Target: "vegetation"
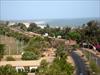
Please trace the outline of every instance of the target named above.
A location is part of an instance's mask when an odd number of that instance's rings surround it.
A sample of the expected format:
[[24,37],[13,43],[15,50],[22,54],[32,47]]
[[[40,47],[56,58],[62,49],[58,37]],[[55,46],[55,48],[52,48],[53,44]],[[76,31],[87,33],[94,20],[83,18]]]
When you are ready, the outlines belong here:
[[[26,56],[30,57],[26,54],[28,53],[31,57],[29,58],[34,57],[31,59],[37,59],[42,55],[40,54],[44,51],[43,50],[49,47],[49,43],[48,43],[46,39],[45,41],[45,38],[37,36],[35,37],[34,37],[31,39],[30,40],[27,47],[24,49],[25,53],[23,56],[28,57]],[[26,52],[27,51],[29,52]]]
[[48,66],[47,62],[43,61],[41,62],[41,66],[39,68],[39,72],[35,75],[73,75],[73,67],[71,66],[72,65],[65,61],[67,60],[60,58],[56,57],[58,58],[55,58],[53,62],[49,65]]
[[5,45],[4,44],[0,44],[0,61],[2,57],[3,58],[5,47]]
[[[41,64],[39,68],[39,72],[37,72],[37,75],[73,75],[73,74],[74,69],[73,66],[66,61],[67,57],[67,55],[66,54],[63,46],[60,46],[57,51],[56,54],[57,52],[57,56],[51,64],[48,64],[45,60],[41,61]],[[59,48],[60,48],[60,49],[59,50]]]
[[40,29],[42,29],[36,25],[38,24],[32,23],[31,23],[27,30],[28,31],[36,32]]
[[36,25],[38,24],[33,23],[32,22],[27,30],[29,31],[38,33],[44,35],[46,33],[50,34],[49,35],[49,36],[56,37],[60,35],[63,37],[61,38],[66,38],[67,34],[67,33],[72,29],[68,27],[61,29],[60,27],[58,28],[51,28],[47,23],[47,26],[43,29],[41,29],[41,28]]
[[34,60],[38,58],[38,57],[35,53],[28,51],[27,51],[22,55],[22,59],[25,60]]
[[19,23],[15,26],[17,26],[17,28],[21,29],[23,31],[27,31],[27,27],[22,23]]
[[37,73],[36,71],[36,75],[45,75],[47,71],[48,67],[48,64],[46,60],[42,60],[39,67]]
[[[47,23],[47,26],[43,29],[41,29],[41,28],[36,25],[38,24],[32,23],[30,24],[29,28],[26,28],[24,24],[22,23],[18,23],[18,24],[13,27],[16,27],[17,25],[17,29],[27,31],[35,32],[43,35],[43,34],[47,33],[50,35],[48,36],[56,37],[60,35],[63,39],[69,39],[70,38],[78,41],[79,42],[83,41],[84,40],[91,42],[91,41],[94,42],[100,42],[100,38],[99,33],[100,35],[100,29],[99,22],[98,22],[94,20],[91,21],[90,20],[87,24],[83,24],[83,26],[78,28],[72,29],[72,31],[70,27],[60,28],[51,28]],[[0,25],[0,34],[4,34],[12,36],[10,35],[12,35],[19,39],[19,40],[24,39],[22,40],[28,41],[29,39],[23,35],[21,33],[21,35],[18,33],[14,33],[14,34],[9,31],[9,28],[5,27],[4,26],[6,25],[2,26],[4,25]],[[7,23],[9,22],[5,23],[5,24],[9,24]]]
[[60,45],[59,47],[58,45],[56,52],[56,56],[60,58],[67,59],[67,53],[66,49],[64,45]]
[[91,59],[92,57],[91,58],[91,53],[84,51],[84,53],[89,62],[89,67],[90,65],[91,71],[92,73],[96,73],[92,75],[99,75],[100,73],[100,68],[96,63],[96,61]]
[[99,75],[100,73],[100,67],[96,65],[97,64],[93,61],[90,61],[90,66],[92,70],[92,72],[96,73],[93,75]]
[[[30,38],[29,37],[24,35],[24,34],[17,32],[16,32],[12,30],[8,27],[7,27],[0,25],[0,35],[4,35],[13,37],[21,41],[24,41],[26,44],[28,42]],[[12,34],[12,32],[13,32],[13,33]]]
[[[1,35],[11,36],[19,40],[20,41],[24,40],[27,44],[27,45],[24,49],[24,54],[22,55],[22,59],[25,60],[32,60],[37,59],[42,56],[41,55],[44,50],[46,50],[46,48],[53,47],[57,48],[56,53],[55,51],[56,55],[56,56],[53,62],[49,64],[46,60],[42,60],[41,63],[40,67],[39,67],[37,72],[36,70],[36,75],[73,75],[73,71],[74,69],[71,64],[70,64],[66,61],[68,53],[68,52],[72,52],[64,45],[60,45],[63,43],[57,43],[57,45],[55,46],[53,46],[55,42],[55,39],[52,40],[47,37],[43,37],[37,36],[30,38],[29,37],[24,35],[24,34],[17,32],[13,32],[12,34],[12,30],[8,27],[5,25],[9,23],[7,23],[4,25],[0,25],[0,35]],[[85,26],[85,24],[81,27],[73,29],[72,29],[68,27],[60,29],[62,28],[52,28],[48,26],[50,25],[48,25],[43,29],[42,29],[35,24],[36,23],[31,23],[29,27],[30,28],[26,28],[26,26],[24,24],[20,23],[17,24],[17,26],[13,26],[17,29],[23,32],[24,31],[26,31],[38,33],[43,35],[48,32],[49,36],[54,37],[61,36],[62,39],[70,39],[75,40],[79,43],[78,44],[84,41],[87,41],[93,44],[96,43],[100,43],[100,26],[98,26],[98,22],[96,21],[89,21]],[[0,75],[4,74],[5,75],[19,75],[11,66],[7,65],[4,67],[5,66],[0,67]],[[92,71],[98,74],[100,71],[96,64],[94,62],[90,62],[90,66],[92,69]],[[0,60],[3,56],[4,52],[4,45],[2,44],[0,44]],[[79,48],[79,45],[74,45],[73,47],[71,46],[73,48]],[[12,57],[8,57],[7,60],[13,60],[13,58]],[[89,54],[87,53],[86,55],[89,60]],[[5,70],[5,74],[3,73]]]
[[24,72],[19,72],[19,73],[15,70],[16,69],[11,66],[12,65],[7,65],[5,66],[0,66],[0,75],[28,75]]
[[94,21],[90,21],[86,24],[88,25],[82,25],[84,26],[80,29],[77,29],[77,30],[81,35],[81,41],[85,40],[86,41],[93,43],[95,43],[99,42],[100,44],[100,34],[99,36],[100,32],[100,26],[98,25],[100,25],[97,21],[93,20]]
[[67,37],[67,38],[75,40],[80,40],[81,36],[78,32],[68,32]]

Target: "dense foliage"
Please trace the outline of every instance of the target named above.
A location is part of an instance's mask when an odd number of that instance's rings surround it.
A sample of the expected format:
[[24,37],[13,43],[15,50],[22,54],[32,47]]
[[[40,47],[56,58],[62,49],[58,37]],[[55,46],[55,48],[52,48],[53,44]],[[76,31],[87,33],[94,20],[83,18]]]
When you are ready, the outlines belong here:
[[81,41],[86,40],[84,41],[88,41],[92,43],[96,43],[99,42],[100,44],[100,24],[96,21],[92,20],[94,21],[90,21],[85,25],[83,25],[81,29],[79,29],[81,28],[77,29],[77,33],[78,31],[81,35]]
[[97,64],[93,61],[90,61],[90,66],[92,70],[92,72],[95,72],[95,75],[99,75],[100,73],[100,67],[96,65]]
[[57,51],[56,54],[57,52],[56,56],[57,55],[53,62],[49,64],[45,61],[46,60],[41,61],[41,64],[39,68],[39,72],[37,72],[37,75],[73,75],[74,68],[73,67],[73,66],[66,61],[67,57],[67,55],[64,49],[64,46],[59,46]]
[[80,40],[81,36],[78,32],[70,32],[67,34],[68,38],[75,40]]
[[25,36],[25,35],[18,32],[16,32],[12,30],[8,27],[7,27],[0,25],[0,35],[4,35],[13,37],[21,41],[24,41],[26,44],[28,42],[30,38],[27,36]]
[[22,55],[22,59],[25,60],[34,60],[38,58],[38,56],[33,52],[27,51]]
[[36,25],[38,24],[32,23],[31,23],[27,29],[27,31],[38,32],[38,30],[42,29]]
[[73,75],[73,70],[74,70],[72,66],[72,65],[67,62],[66,63],[66,59],[60,58],[56,57],[58,58],[55,58],[53,62],[49,65],[48,64],[48,63],[44,61],[45,62],[41,62],[41,66],[39,68],[39,72],[35,75]]
[[[44,49],[49,47],[49,42],[45,38],[37,36],[32,38],[32,39],[31,38],[27,46],[24,50],[25,51],[25,54],[23,54],[22,58],[27,59],[27,57],[29,57],[30,56],[31,59],[38,59],[41,56],[41,54]],[[28,51],[28,53],[26,51]],[[28,56],[28,55],[30,55]],[[25,56],[25,57],[24,57]]]
[[46,33],[50,34],[49,35],[49,36],[56,37],[60,35],[64,38],[66,38],[66,34],[72,29],[68,27],[66,27],[62,29],[60,27],[56,28],[53,28],[51,27],[47,24],[46,28],[45,26],[44,29],[41,28],[36,25],[38,24],[33,23],[32,22],[27,30],[29,31],[38,33],[44,35]]
[[7,65],[5,66],[0,66],[0,75],[28,75],[24,72],[19,72],[19,73],[15,70],[16,69],[11,66],[12,65]]

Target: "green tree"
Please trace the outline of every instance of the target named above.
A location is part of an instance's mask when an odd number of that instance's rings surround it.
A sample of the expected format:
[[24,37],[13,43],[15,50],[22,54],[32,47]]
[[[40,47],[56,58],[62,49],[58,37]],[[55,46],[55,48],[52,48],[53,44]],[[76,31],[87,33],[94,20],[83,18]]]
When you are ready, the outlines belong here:
[[28,51],[32,52],[37,55],[38,59],[40,57],[44,49],[49,47],[49,43],[47,39],[39,36],[37,36],[32,38],[31,38],[27,46],[24,50],[24,51]]
[[79,33],[77,32],[70,32],[67,34],[68,38],[75,40],[80,40],[81,37]]
[[38,75],[42,75],[46,73],[48,68],[48,64],[46,60],[43,59],[40,64],[39,69],[38,67],[39,71],[37,73]]
[[31,23],[28,28],[27,30],[29,31],[36,32],[37,32],[38,29],[40,29],[40,27],[38,27],[36,23]]
[[17,26],[22,30],[26,31],[27,29],[28,28],[24,25],[26,24],[20,23],[19,22]]

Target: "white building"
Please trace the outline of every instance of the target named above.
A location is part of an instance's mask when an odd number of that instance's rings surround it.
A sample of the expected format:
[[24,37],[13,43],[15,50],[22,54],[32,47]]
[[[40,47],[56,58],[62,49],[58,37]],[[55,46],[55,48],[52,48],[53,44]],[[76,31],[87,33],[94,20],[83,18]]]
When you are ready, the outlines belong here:
[[60,35],[58,35],[57,38],[61,39],[62,36]]
[[46,28],[46,23],[43,21],[34,21],[32,22],[9,22],[8,26],[11,26],[16,24],[17,23],[22,23],[28,28],[29,27],[31,23],[36,23],[38,27],[42,28],[43,30],[45,26]]
[[29,22],[23,22],[23,23],[27,28],[31,25],[30,24]]
[[46,33],[42,36],[47,37],[48,35],[48,33]]
[[37,26],[43,29],[46,27],[46,23],[43,21],[35,21],[37,22],[33,22],[37,24]]
[[11,26],[16,24],[16,22],[9,22],[8,26]]

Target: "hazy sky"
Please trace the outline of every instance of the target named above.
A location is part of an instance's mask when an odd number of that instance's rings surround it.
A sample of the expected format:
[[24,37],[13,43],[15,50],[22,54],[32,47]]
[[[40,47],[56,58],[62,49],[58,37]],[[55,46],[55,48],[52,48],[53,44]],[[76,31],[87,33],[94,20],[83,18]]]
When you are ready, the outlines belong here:
[[31,0],[0,0],[0,19],[5,20],[21,20],[25,19],[23,20],[28,19],[26,20],[31,19],[50,19],[54,18],[52,19],[57,18],[79,18],[94,17],[100,17],[100,0],[74,0],[76,1],[72,0],[71,1],[69,0],[67,1],[63,0],[64,1],[58,0],[54,0],[56,1],[50,0],[52,1],[48,0],[50,1],[42,0],[43,1],[39,0],[38,1],[34,0],[33,1]]

